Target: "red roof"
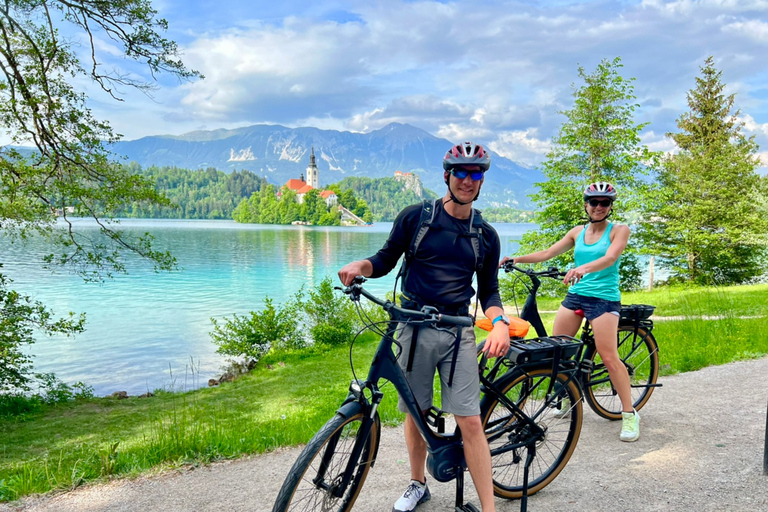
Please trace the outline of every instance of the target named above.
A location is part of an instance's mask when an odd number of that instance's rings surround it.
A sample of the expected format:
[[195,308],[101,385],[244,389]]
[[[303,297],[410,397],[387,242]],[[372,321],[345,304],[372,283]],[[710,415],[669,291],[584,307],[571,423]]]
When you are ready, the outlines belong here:
[[304,181],[296,179],[289,179],[287,183],[285,185],[288,189],[296,191],[307,185]]
[[320,195],[323,199],[327,199],[332,195],[337,195],[331,190],[323,190],[320,194]]
[[[305,183],[304,184],[304,185],[295,192],[298,194],[305,194],[311,190],[315,187],[313,187]],[[295,181],[294,180],[291,180],[291,181]],[[298,181],[299,180],[295,180],[296,181]]]

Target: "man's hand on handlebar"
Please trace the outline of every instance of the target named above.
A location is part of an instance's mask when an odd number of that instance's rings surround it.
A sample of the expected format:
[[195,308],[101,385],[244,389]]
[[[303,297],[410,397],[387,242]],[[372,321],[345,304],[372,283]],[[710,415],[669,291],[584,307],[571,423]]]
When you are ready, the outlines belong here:
[[356,277],[359,276],[369,277],[372,272],[372,266],[370,260],[358,260],[350,263],[341,268],[338,272],[339,280],[346,286],[351,285]]

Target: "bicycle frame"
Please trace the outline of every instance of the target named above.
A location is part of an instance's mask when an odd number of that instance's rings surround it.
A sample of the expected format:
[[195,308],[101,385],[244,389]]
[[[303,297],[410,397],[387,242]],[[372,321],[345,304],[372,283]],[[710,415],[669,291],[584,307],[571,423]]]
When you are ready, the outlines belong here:
[[[367,326],[381,335],[365,380],[354,377],[349,387],[349,393],[334,415],[313,437],[304,449],[286,478],[275,502],[273,512],[305,510],[327,510],[330,504],[340,500],[344,510],[350,510],[371,467],[375,464],[379,446],[381,422],[377,412],[384,395],[379,386],[381,379],[391,382],[425,441],[428,454],[427,469],[437,482],[456,481],[456,512],[479,512],[475,506],[463,500],[464,473],[467,468],[460,428],[446,435],[443,411],[432,407],[425,411],[421,409],[393,350],[397,331],[404,324],[427,326],[456,333],[455,328],[473,328],[473,318],[443,315],[428,305],[418,311],[399,307],[392,302],[378,299],[361,287],[364,278],[358,277],[343,291],[358,305],[362,295],[384,309],[390,317],[385,326],[373,324],[363,311],[358,310]],[[525,512],[529,488],[537,492],[550,483],[566,465],[577,443],[582,421],[581,389],[576,382],[579,365],[572,358],[584,345],[570,336],[555,337],[513,342],[516,351],[510,350],[507,358],[496,358],[493,369],[486,373],[486,357],[481,358],[478,370],[481,389],[480,413],[486,437],[492,442],[491,454],[501,471],[499,480],[494,477],[494,492],[505,498],[521,498],[521,511]],[[576,404],[563,423],[553,423],[551,413],[564,397]],[[509,373],[499,374],[502,363],[511,369]],[[538,451],[544,462],[533,465]],[[516,468],[522,469],[522,479]]]
[[[400,308],[390,301],[382,301],[358,286],[355,291],[350,293],[352,300],[359,300],[360,294],[383,307],[391,317],[376,350],[366,380],[354,380],[350,385],[350,393],[338,412],[344,415],[351,415],[361,406],[366,418],[360,429],[367,429],[358,437],[341,483],[334,491],[341,495],[352,477],[354,465],[364,446],[377,409],[383,397],[378,384],[381,379],[389,380],[398,392],[419,431],[425,439],[428,455],[427,468],[432,477],[441,482],[457,479],[456,510],[474,510],[470,508],[463,508],[463,472],[466,467],[460,430],[447,434],[443,432],[442,411],[433,414],[434,421],[430,423],[430,415],[435,407],[426,412],[421,410],[393,352],[394,337],[400,323],[423,324],[436,326],[442,324],[471,328],[473,320],[469,317],[457,317],[443,316],[426,308],[419,312]],[[507,398],[493,381],[502,359],[498,358],[493,371],[487,375],[480,371],[481,389],[507,408],[516,421],[527,425],[530,436],[523,441],[506,445],[499,453],[529,447],[529,455],[525,469],[526,475],[535,453],[535,445],[546,435],[546,431],[532,418],[523,412],[517,404]],[[561,364],[559,349],[555,349],[555,356],[552,360],[553,377],[559,373],[569,373],[569,380],[575,379],[576,363],[564,359]],[[553,403],[558,399],[551,383],[546,398],[548,404]],[[542,361],[520,367],[541,367]],[[413,320],[421,315],[425,320]],[[436,432],[430,425],[436,426]],[[485,357],[481,364],[485,365]]]
[[[349,395],[337,412],[347,417],[362,409],[365,418],[360,427],[362,435],[358,435],[348,464],[338,485],[333,489],[334,495],[343,495],[353,475],[356,462],[361,454],[374,421],[377,409],[384,395],[379,388],[379,380],[384,379],[390,381],[402,399],[417,428],[425,439],[428,454],[427,469],[437,481],[444,482],[457,479],[456,510],[477,511],[473,505],[463,503],[463,474],[466,467],[460,430],[449,434],[442,432],[442,411],[433,417],[437,432],[430,427],[428,414],[421,410],[394,354],[395,335],[399,324],[428,325],[441,329],[448,329],[439,326],[454,326],[460,328],[472,328],[473,322],[470,317],[457,317],[438,314],[437,309],[425,307],[419,312],[398,307],[393,302],[380,300],[359,286],[360,280],[347,289],[353,301],[358,301],[361,295],[382,307],[390,317],[375,353],[366,379],[351,381]],[[316,477],[317,481],[322,481],[324,476],[321,470]]]
[[[398,322],[392,319],[387,326],[386,334],[382,338],[377,348],[366,381],[353,381],[350,386],[350,396],[346,402],[353,401],[362,405],[369,419],[373,417],[383,397],[378,384],[381,379],[390,381],[404,402],[418,429],[424,437],[427,444],[427,450],[432,455],[443,454],[452,447],[457,448],[459,454],[454,457],[459,465],[464,465],[463,454],[460,443],[460,433],[445,434],[436,432],[429,426],[427,416],[420,408],[404,375],[396,360],[392,347],[395,342],[394,335],[397,329]],[[431,475],[437,480],[443,482],[449,481],[456,477],[455,468],[440,468]],[[371,400],[366,397],[365,390],[370,392]],[[343,411],[344,405],[339,411]]]
[[[582,322],[579,338],[583,343],[583,347],[577,358],[585,371],[581,373],[581,386],[590,406],[601,416],[611,419],[619,419],[609,415],[616,413],[606,412],[602,405],[597,404],[588,389],[595,389],[605,384],[611,384],[612,395],[616,395],[606,369],[592,360],[600,354],[596,352],[595,340],[591,323],[585,317]],[[620,340],[619,346],[629,347],[629,354],[633,354],[640,347],[647,342],[654,348],[653,352],[657,352],[658,348],[652,335],[653,321],[648,318],[655,307],[640,304],[622,307],[619,322],[619,333],[628,328],[632,331],[631,342],[627,339]],[[531,284],[523,283],[528,291],[528,295],[520,312],[520,318],[528,321],[540,337],[547,336],[538,308],[536,297],[541,284],[540,276],[556,279],[562,278],[565,274],[552,266],[547,270],[537,272],[519,268],[510,262],[503,265],[506,272],[513,270],[526,275]],[[630,384],[631,389],[650,389],[663,386],[655,382],[655,375],[650,383]],[[635,373],[638,361],[632,362],[623,360],[631,379]],[[643,391],[640,396],[638,410],[647,400],[646,395]],[[639,364],[644,364],[649,358],[639,360]],[[657,363],[651,363],[651,368],[657,367]],[[621,345],[628,341],[630,345]],[[659,357],[652,354],[647,357]]]

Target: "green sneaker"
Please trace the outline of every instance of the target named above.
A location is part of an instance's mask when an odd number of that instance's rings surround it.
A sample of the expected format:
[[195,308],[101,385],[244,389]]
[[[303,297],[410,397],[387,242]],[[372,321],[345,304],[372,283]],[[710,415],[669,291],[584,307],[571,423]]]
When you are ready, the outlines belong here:
[[634,442],[639,438],[640,430],[639,426],[640,424],[640,417],[636,410],[632,413],[622,412],[622,429],[620,435],[620,440],[626,442]]

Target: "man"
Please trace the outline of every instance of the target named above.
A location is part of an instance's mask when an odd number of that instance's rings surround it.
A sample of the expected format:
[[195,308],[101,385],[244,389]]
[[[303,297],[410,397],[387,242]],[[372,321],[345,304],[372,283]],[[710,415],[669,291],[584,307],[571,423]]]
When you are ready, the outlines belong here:
[[[500,242],[495,230],[483,221],[479,230],[473,224],[479,212],[473,211],[472,204],[478,197],[486,172],[490,166],[490,154],[480,145],[466,142],[450,149],[443,158],[444,178],[447,188],[445,196],[436,202],[429,227],[414,249],[414,234],[421,233],[423,204],[408,206],[397,216],[386,244],[374,256],[347,264],[338,273],[341,282],[348,286],[357,275],[374,278],[384,276],[393,269],[402,255],[406,253],[401,300],[406,308],[419,309],[425,305],[437,307],[444,314],[467,315],[474,292],[472,285],[473,274],[477,273],[478,298],[485,315],[495,323],[484,348],[490,358],[505,355],[509,348],[508,320],[504,313],[498,291],[497,267],[500,254]],[[433,379],[436,368],[441,377],[442,409],[454,415],[463,437],[465,458],[484,512],[495,512],[490,453],[479,415],[480,395],[474,329],[464,328],[458,340],[455,333],[422,327],[413,341],[413,327],[404,326],[396,338],[402,348],[398,361],[422,409],[427,410],[432,404]],[[430,498],[425,476],[426,445],[411,416],[406,414],[405,433],[411,470],[411,483],[393,507],[393,512],[409,512]],[[399,409],[407,413],[404,403],[400,400]]]

